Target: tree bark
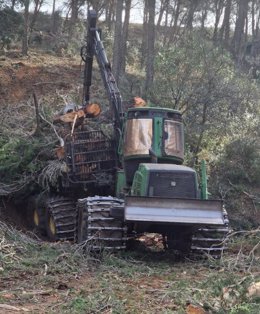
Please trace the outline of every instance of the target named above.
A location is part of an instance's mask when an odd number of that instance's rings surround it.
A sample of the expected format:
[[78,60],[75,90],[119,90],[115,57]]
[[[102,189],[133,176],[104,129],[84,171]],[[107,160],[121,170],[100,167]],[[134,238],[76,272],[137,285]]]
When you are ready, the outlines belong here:
[[31,19],[30,26],[30,32],[32,31],[37,20],[38,15],[43,4],[44,0],[35,0],[34,3],[35,4],[34,8],[34,12]]
[[123,26],[122,37],[122,54],[121,52],[122,58],[122,66],[121,70],[122,74],[124,74],[126,69],[127,49],[128,33],[129,28],[129,24],[131,7],[131,0],[125,0],[125,17]]
[[209,11],[205,9],[202,11],[201,22],[201,30],[204,31],[205,27],[205,22],[207,18],[208,12]]
[[255,0],[252,0],[251,9],[251,14],[252,18],[251,23],[251,29],[253,40],[255,37]]
[[231,14],[232,0],[227,0],[226,3],[224,14],[223,22],[219,33],[219,37],[220,39],[224,44],[227,48],[229,46],[230,34],[230,18]]
[[190,0],[189,3],[188,14],[187,19],[186,26],[188,30],[192,30],[193,26],[194,15],[196,10],[199,3],[199,0]]
[[159,1],[161,2],[160,6],[158,19],[157,22],[157,27],[161,26],[162,18],[165,11],[167,5],[169,1],[170,0],[163,0]]
[[121,52],[122,46],[122,18],[123,4],[123,0],[117,0],[116,7],[116,11],[115,32],[114,36],[113,55],[113,73],[116,81],[119,83],[119,78],[121,73],[122,63],[122,56]]
[[236,57],[239,58],[241,57],[242,50],[245,39],[245,27],[248,9],[248,0],[239,0],[238,7],[237,19],[236,20],[234,35],[232,41],[232,49]]
[[146,59],[147,45],[147,41],[148,23],[148,12],[149,0],[144,0],[144,4],[143,19],[143,25],[142,36],[141,53],[141,67],[143,67],[145,63]]
[[15,6],[17,1],[15,0],[11,0],[11,9],[14,10]]
[[54,35],[56,33],[55,20],[55,16],[56,4],[56,0],[53,0],[52,12],[51,19],[51,31]]
[[169,39],[169,44],[172,43],[173,40],[177,32],[178,26],[178,22],[180,14],[181,8],[181,0],[177,0],[177,3],[176,1],[173,15],[174,23],[173,21],[173,26],[171,28]]
[[154,64],[155,44],[155,0],[149,0],[148,9],[148,15],[149,15],[148,19],[147,48],[148,46],[147,53],[146,71],[145,90],[146,95],[148,91],[151,87],[153,82],[154,74]]
[[69,26],[69,39],[70,41],[73,37],[75,27],[78,17],[79,4],[79,0],[71,0],[71,14]]
[[[98,17],[99,17],[103,14],[105,9],[107,5],[107,0],[90,0],[88,1],[89,3],[93,8],[96,12]],[[83,0],[82,5],[84,2]]]
[[255,26],[255,31],[254,38],[257,39],[259,34],[260,17],[260,12],[259,1],[257,1],[256,8],[256,12],[258,12],[257,14]]
[[30,1],[28,0],[24,0],[24,27],[23,31],[22,46],[22,54],[24,55],[28,55],[28,47],[29,23],[29,7]]
[[168,25],[169,21],[168,23],[169,17],[169,0],[167,0],[165,4],[165,21],[164,30],[163,41],[163,45],[167,44],[166,43],[168,31]]
[[109,31],[111,31],[114,20],[115,10],[114,11],[115,5],[115,1],[113,0],[109,0],[111,1],[108,1],[106,8],[106,23]]
[[218,38],[218,32],[220,19],[223,12],[224,6],[224,0],[215,0],[214,3],[215,19],[213,35],[213,41],[216,42]]

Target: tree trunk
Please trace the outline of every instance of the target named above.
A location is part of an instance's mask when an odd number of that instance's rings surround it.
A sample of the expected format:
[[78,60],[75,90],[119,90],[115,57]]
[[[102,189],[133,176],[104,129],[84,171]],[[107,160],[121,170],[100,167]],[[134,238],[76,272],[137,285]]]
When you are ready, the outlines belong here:
[[115,11],[114,9],[115,5],[114,0],[109,0],[106,9],[106,23],[109,31],[111,31],[114,20],[114,11]]
[[71,14],[69,26],[69,41],[73,38],[73,34],[74,34],[75,27],[78,17],[79,4],[79,0],[71,0]]
[[35,0],[34,2],[35,6],[34,8],[34,12],[31,19],[30,26],[30,32],[32,31],[37,20],[38,15],[43,4],[44,0]]
[[249,29],[248,20],[248,16],[246,16],[245,21],[245,31],[244,29],[245,32],[244,43],[246,43],[248,39],[248,27]]
[[56,33],[55,20],[55,16],[56,4],[56,0],[53,0],[52,12],[51,19],[51,31],[54,35]]
[[24,0],[24,27],[23,31],[22,46],[22,54],[24,55],[28,55],[28,43],[29,25],[29,7],[30,1],[28,0]]
[[193,26],[193,21],[195,12],[197,8],[199,1],[200,0],[190,0],[189,2],[189,6],[187,19],[186,26],[188,30],[192,30]]
[[[91,0],[90,2],[89,0],[89,3],[93,8],[96,12],[97,14],[98,19],[102,14],[103,14],[105,9],[107,5],[107,1],[103,0]],[[82,6],[84,3],[84,1],[82,1]]]
[[161,2],[160,6],[158,19],[157,22],[157,27],[161,26],[162,18],[166,8],[166,3],[170,1],[168,0],[163,0],[159,1]]
[[213,41],[216,42],[218,37],[218,32],[220,19],[223,12],[224,6],[224,0],[216,0],[214,3],[215,15],[215,19],[213,35]]
[[125,17],[123,26],[122,37],[122,54],[121,52],[122,58],[122,66],[121,70],[122,74],[124,74],[126,69],[127,49],[127,45],[128,35],[129,25],[131,6],[131,0],[125,0]]
[[238,7],[237,19],[236,20],[234,35],[232,41],[232,49],[234,53],[235,56],[239,59],[240,59],[244,42],[245,40],[245,25],[247,16],[248,8],[248,0],[239,0]]
[[219,37],[220,39],[224,44],[227,48],[229,46],[230,32],[230,18],[231,14],[232,0],[227,0],[225,8],[223,22],[219,33]]
[[116,81],[119,83],[119,79],[121,71],[122,63],[122,55],[121,51],[122,47],[122,18],[123,4],[123,0],[117,0],[116,7],[116,11],[115,32],[114,36],[113,55],[113,73]]
[[177,0],[176,5],[175,3],[175,8],[173,16],[174,22],[173,21],[173,26],[171,28],[169,39],[169,40],[168,44],[172,43],[176,34],[178,33],[178,22],[180,14],[181,2],[181,0]]
[[142,36],[141,53],[141,67],[143,67],[145,63],[146,59],[147,45],[147,41],[148,23],[148,12],[149,0],[144,0],[144,4],[143,19],[143,25]]
[[255,11],[258,12],[255,25],[255,31],[254,38],[257,39],[259,34],[260,17],[260,10],[259,3],[258,1]]
[[15,6],[17,1],[15,0],[11,0],[11,9],[14,10]]
[[251,14],[252,18],[251,23],[251,29],[253,40],[255,37],[255,0],[252,0],[251,9]]
[[151,87],[153,82],[154,72],[154,64],[155,44],[155,0],[149,0],[148,9],[148,15],[149,15],[148,19],[147,48],[148,46],[147,52],[146,71],[145,90],[146,94]]
[[205,27],[205,22],[207,18],[208,12],[207,8],[206,10],[205,8],[202,12],[201,21],[201,30],[204,31]]
[[167,44],[166,43],[168,31],[168,26],[169,28],[168,24],[169,16],[169,1],[167,0],[165,4],[165,21],[164,30],[163,41],[163,45]]

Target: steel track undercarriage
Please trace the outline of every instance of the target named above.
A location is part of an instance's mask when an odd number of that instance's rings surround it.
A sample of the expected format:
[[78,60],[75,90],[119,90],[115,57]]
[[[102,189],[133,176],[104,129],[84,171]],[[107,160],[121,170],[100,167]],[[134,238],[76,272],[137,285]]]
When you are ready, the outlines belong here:
[[127,234],[127,228],[121,220],[114,218],[110,216],[110,209],[113,207],[122,206],[123,201],[119,199],[111,197],[101,197],[98,196],[94,197],[88,197],[87,199],[79,200],[79,217],[78,221],[83,223],[79,223],[80,227],[78,229],[78,238],[79,242],[85,241],[90,249],[95,251],[98,250],[121,250],[126,248]]
[[[124,201],[117,198],[95,196],[97,197],[89,197],[79,201],[78,209],[79,213],[78,222],[82,221],[81,227],[78,228],[78,241],[86,244],[89,249],[94,251],[101,250],[114,250],[112,251],[126,249],[128,240],[133,239],[133,236],[129,236],[127,226],[119,219],[114,218],[110,216],[110,208],[123,207]],[[229,231],[228,220],[226,226],[216,227],[208,227],[198,228],[192,235],[189,247],[185,252],[197,255],[207,254],[216,258],[220,257],[223,252],[226,248],[226,237]],[[171,248],[166,244],[165,248]]]
[[70,198],[61,196],[55,196],[49,198],[47,202],[46,223],[47,234],[51,241],[55,241],[59,240],[64,241],[66,240],[76,242],[76,216],[77,218],[76,204],[74,200]]
[[[134,238],[129,236],[127,231],[127,226],[119,219],[114,218],[110,216],[110,208],[123,207],[124,201],[120,199],[112,197],[102,197],[98,196],[86,198],[78,201],[78,208],[77,210],[75,201],[68,197],[56,196],[48,199],[47,204],[47,234],[52,241],[69,241],[83,243],[87,246],[90,251],[97,251],[108,250],[112,251],[123,250],[127,248],[127,241]],[[190,243],[188,249],[186,246],[185,250],[178,249],[186,254],[198,255],[207,254],[216,258],[220,257],[223,252],[226,248],[226,238],[229,232],[228,219],[226,219],[227,225],[218,227],[207,226],[199,228],[192,234]],[[167,238],[165,249],[173,248],[167,244]]]

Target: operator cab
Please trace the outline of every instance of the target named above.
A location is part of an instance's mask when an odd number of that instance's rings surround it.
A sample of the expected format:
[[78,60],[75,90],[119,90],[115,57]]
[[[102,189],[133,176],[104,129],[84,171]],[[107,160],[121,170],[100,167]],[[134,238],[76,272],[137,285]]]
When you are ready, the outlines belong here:
[[125,169],[126,180],[128,184],[131,184],[135,173],[137,170],[140,163],[161,163],[182,164],[184,157],[184,136],[181,112],[175,110],[158,108],[140,107],[142,108],[132,108],[128,110],[124,132],[123,158]]

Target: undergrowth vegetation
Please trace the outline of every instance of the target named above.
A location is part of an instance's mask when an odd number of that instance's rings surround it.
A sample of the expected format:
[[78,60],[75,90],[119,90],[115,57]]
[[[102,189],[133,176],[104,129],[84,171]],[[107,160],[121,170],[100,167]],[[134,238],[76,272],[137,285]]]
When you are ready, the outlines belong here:
[[51,244],[40,241],[34,236],[22,233],[1,223],[0,228],[0,304],[8,303],[17,308],[22,308],[36,312],[42,310],[51,313],[180,313],[187,313],[188,308],[191,304],[210,313],[255,314],[259,313],[259,295],[252,292],[255,284],[259,281],[258,267],[259,263],[259,229],[239,235],[240,239],[230,236],[232,254],[225,255],[219,260],[208,259],[192,260],[187,258],[180,260],[170,252],[160,251],[142,246],[134,251],[130,251],[113,254],[107,253],[91,255],[86,248],[65,243],[57,243]]

